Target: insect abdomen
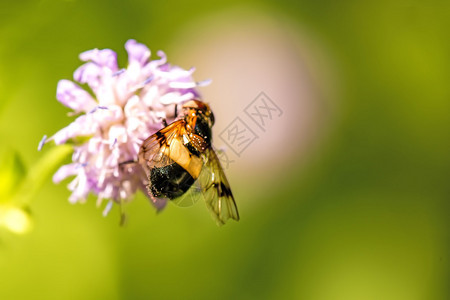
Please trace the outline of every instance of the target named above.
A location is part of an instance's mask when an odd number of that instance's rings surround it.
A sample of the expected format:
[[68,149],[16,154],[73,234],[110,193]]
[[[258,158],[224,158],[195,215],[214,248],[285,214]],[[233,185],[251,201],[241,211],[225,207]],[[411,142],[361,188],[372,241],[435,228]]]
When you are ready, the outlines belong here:
[[191,187],[195,180],[188,172],[176,163],[172,164],[158,168],[152,168],[150,172],[150,179],[151,185],[150,190],[153,196],[159,198],[163,197],[171,200],[181,196]]

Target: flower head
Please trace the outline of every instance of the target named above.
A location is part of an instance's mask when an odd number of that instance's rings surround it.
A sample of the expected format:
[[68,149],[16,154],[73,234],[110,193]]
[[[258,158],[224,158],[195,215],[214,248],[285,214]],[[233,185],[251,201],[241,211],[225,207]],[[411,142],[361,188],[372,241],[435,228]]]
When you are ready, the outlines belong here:
[[[174,106],[187,100],[199,97],[196,88],[198,84],[192,78],[193,69],[187,70],[167,64],[166,55],[161,51],[157,52],[159,59],[150,60],[151,52],[146,46],[129,39],[125,45],[128,55],[128,68],[119,69],[115,52],[109,49],[95,49],[80,53],[80,59],[86,63],[79,67],[74,73],[74,81],[60,80],[57,87],[57,99],[63,104],[73,110],[73,114],[80,114],[74,121],[47,140],[53,140],[57,145],[70,141],[75,143],[72,163],[63,166],[54,174],[53,181],[58,182],[70,176],[76,176],[68,186],[72,193],[68,201],[73,203],[85,201],[90,192],[98,196],[98,206],[104,198],[110,200],[105,210],[106,214],[113,202],[119,203],[131,199],[138,189],[143,188],[145,181],[141,168],[136,164],[129,164],[125,168],[123,162],[136,161],[140,146],[143,140],[161,128],[164,120],[175,119]],[[162,208],[166,203],[154,203],[157,208]],[[82,88],[85,83],[89,89]]]

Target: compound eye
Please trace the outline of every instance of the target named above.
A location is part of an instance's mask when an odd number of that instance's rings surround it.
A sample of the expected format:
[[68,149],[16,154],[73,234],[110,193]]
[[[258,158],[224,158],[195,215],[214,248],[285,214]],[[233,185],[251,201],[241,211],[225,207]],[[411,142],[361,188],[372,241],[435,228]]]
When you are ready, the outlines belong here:
[[213,113],[211,110],[210,113],[211,126],[213,126],[215,122],[215,118]]

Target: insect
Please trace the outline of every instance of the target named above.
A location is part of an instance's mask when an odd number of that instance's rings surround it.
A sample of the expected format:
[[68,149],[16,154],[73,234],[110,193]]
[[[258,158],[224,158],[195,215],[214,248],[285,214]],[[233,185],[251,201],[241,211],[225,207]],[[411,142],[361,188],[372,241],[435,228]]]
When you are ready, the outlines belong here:
[[240,220],[236,204],[227,179],[217,156],[211,144],[212,134],[211,130],[214,123],[214,116],[208,104],[198,100],[189,100],[181,106],[180,112],[176,120],[146,139],[140,149],[138,159],[146,174],[148,180],[147,189],[148,194],[153,200],[168,199],[182,206],[189,205],[203,197],[207,206],[218,225],[224,225],[228,219]]

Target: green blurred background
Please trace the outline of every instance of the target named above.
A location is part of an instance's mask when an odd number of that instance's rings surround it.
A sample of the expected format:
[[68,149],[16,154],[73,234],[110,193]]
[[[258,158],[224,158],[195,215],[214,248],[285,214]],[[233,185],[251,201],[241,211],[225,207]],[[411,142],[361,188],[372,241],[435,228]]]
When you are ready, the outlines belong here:
[[[150,47],[154,53],[159,49],[166,50],[170,62],[186,68],[200,64],[204,55],[214,58],[215,52],[201,50],[222,39],[221,33],[213,30],[219,21],[224,29],[241,24],[242,33],[253,39],[251,22],[261,16],[273,30],[267,39],[279,38],[287,43],[282,49],[292,53],[288,43],[300,36],[295,44],[311,55],[300,55],[317,93],[314,120],[298,129],[295,123],[261,136],[244,157],[237,157],[228,171],[242,219],[218,229],[201,203],[188,209],[171,205],[158,216],[141,194],[127,206],[128,224],[120,228],[117,207],[104,219],[92,196],[85,205],[69,205],[66,184],[53,185],[50,177],[30,203],[32,230],[24,234],[14,234],[3,228],[0,232],[0,299],[365,299],[450,299],[449,266],[450,128],[450,38],[450,3],[442,1],[229,1],[225,2],[195,1],[6,1],[0,1],[0,137],[2,150],[16,150],[26,169],[31,168],[49,149],[37,153],[37,145],[43,134],[52,134],[70,122],[66,109],[55,100],[58,79],[69,78],[79,65],[78,54],[93,47],[117,50],[122,67],[126,63],[125,40],[134,38]],[[247,157],[271,147],[275,149],[255,169],[238,167],[247,164]],[[297,108],[301,97],[289,92],[286,97],[275,97],[288,118],[291,105]],[[224,109],[213,110],[224,126],[235,117]],[[301,130],[314,133],[298,151],[296,138]],[[11,153],[2,164],[2,182],[12,179],[5,170],[12,164]],[[282,82],[296,79],[282,71],[266,75]],[[276,39],[267,51],[274,57],[286,55],[276,51],[281,43]],[[242,97],[234,113],[238,115],[251,99]],[[189,60],[184,56],[193,46],[198,55]],[[198,68],[196,80],[211,76]],[[204,28],[209,34],[201,34],[188,28]],[[272,134],[290,137],[272,142]],[[266,65],[250,66],[264,74]],[[242,79],[243,88],[252,83],[252,78]],[[222,81],[213,77],[212,89]],[[228,78],[242,70],[231,70]],[[290,34],[281,36],[287,27]],[[201,89],[207,95],[209,86]],[[275,86],[270,95],[277,95]],[[233,91],[223,90],[224,96]],[[257,87],[249,95],[256,95]]]

